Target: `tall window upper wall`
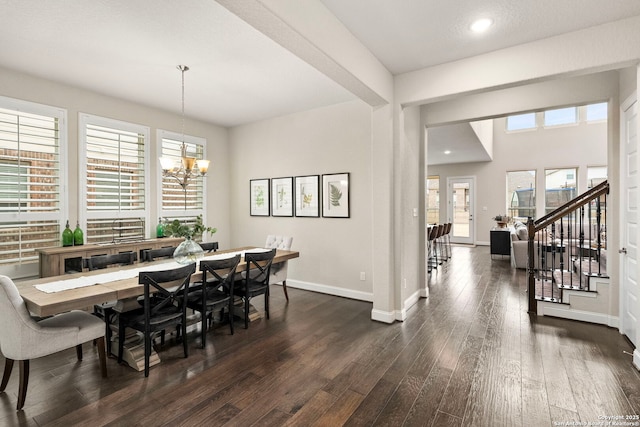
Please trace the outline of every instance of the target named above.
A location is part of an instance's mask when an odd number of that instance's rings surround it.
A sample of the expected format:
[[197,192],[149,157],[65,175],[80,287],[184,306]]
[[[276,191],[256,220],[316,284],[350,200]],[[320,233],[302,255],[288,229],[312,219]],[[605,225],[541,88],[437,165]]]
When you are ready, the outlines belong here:
[[0,273],[16,278],[38,275],[38,255],[35,249],[59,245],[61,228],[65,221],[67,201],[66,158],[67,129],[66,110],[39,104],[4,97],[0,97]]
[[[204,208],[206,204],[206,179],[198,174],[195,174],[189,178],[185,187],[181,185],[185,181],[168,176],[163,176],[160,167],[158,181],[162,183],[159,189],[158,199],[160,203],[158,210],[163,220],[169,220],[178,219],[187,223],[194,223],[196,215],[202,215],[204,223],[206,224],[206,212]],[[178,167],[181,163],[181,152],[183,141],[186,146],[187,156],[197,159],[206,159],[206,139],[162,130],[158,130],[157,135],[161,156],[173,159]]]
[[91,243],[142,238],[148,237],[147,227],[150,222],[147,194],[148,187],[149,139],[150,129],[144,126],[81,113],[79,126],[80,144],[80,206],[87,207],[80,210],[80,222],[85,228],[86,241]]

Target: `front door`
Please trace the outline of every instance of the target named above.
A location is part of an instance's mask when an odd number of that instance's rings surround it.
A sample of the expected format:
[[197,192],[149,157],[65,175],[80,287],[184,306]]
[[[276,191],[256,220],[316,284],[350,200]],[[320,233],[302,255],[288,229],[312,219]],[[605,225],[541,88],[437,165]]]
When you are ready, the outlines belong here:
[[447,179],[448,196],[448,221],[452,223],[452,227],[450,239],[452,243],[475,244],[475,234],[473,218],[474,214],[474,177],[452,177]]
[[637,247],[638,223],[638,173],[637,102],[633,102],[624,112],[622,118],[621,141],[623,145],[621,164],[621,192],[623,200],[621,211],[621,244],[620,255],[622,289],[620,293],[621,321],[621,331],[637,347],[637,329],[640,316],[639,290],[637,273],[638,269],[637,259],[638,253]]

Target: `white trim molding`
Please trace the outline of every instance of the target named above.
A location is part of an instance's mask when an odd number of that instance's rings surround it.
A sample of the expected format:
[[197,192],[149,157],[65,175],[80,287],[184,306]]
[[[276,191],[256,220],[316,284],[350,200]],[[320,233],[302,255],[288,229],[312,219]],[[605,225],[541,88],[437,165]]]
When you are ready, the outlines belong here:
[[342,297],[369,302],[373,302],[373,294],[370,292],[365,292],[342,288],[323,284],[300,281],[291,279],[287,279],[287,287],[292,288],[300,289]]

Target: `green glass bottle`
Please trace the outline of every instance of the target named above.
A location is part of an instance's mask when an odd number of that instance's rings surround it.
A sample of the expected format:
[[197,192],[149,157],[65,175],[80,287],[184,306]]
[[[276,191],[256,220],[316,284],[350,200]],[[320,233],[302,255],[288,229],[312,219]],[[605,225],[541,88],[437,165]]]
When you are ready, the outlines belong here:
[[164,237],[164,225],[162,222],[162,218],[159,218],[158,224],[156,228],[156,236],[157,238],[161,238]]
[[66,225],[66,227],[62,234],[62,246],[73,246],[74,242],[74,236],[72,231],[70,228],[69,224],[69,220],[67,220]]
[[79,225],[79,220],[75,229],[73,233],[74,239],[74,245],[76,246],[83,245],[84,241],[83,231],[82,230]]

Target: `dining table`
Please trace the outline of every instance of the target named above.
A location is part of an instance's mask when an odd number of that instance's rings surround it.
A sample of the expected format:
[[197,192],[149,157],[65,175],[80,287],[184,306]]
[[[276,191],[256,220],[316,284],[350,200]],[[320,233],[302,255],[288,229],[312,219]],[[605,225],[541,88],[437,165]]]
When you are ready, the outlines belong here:
[[[84,272],[20,281],[16,285],[30,313],[41,318],[76,309],[87,309],[95,305],[110,301],[126,300],[143,295],[144,287],[138,284],[139,273],[143,271],[172,269],[181,266],[175,260],[169,259],[134,264],[130,266],[115,267],[99,270]],[[208,254],[199,260],[219,259],[229,257],[240,253],[242,256],[236,272],[242,272],[246,267],[244,259],[244,253],[272,250],[250,246],[221,250]],[[299,257],[299,251],[294,251],[277,249],[273,262],[275,264]],[[201,280],[201,273],[198,268],[191,278],[192,283]]]

